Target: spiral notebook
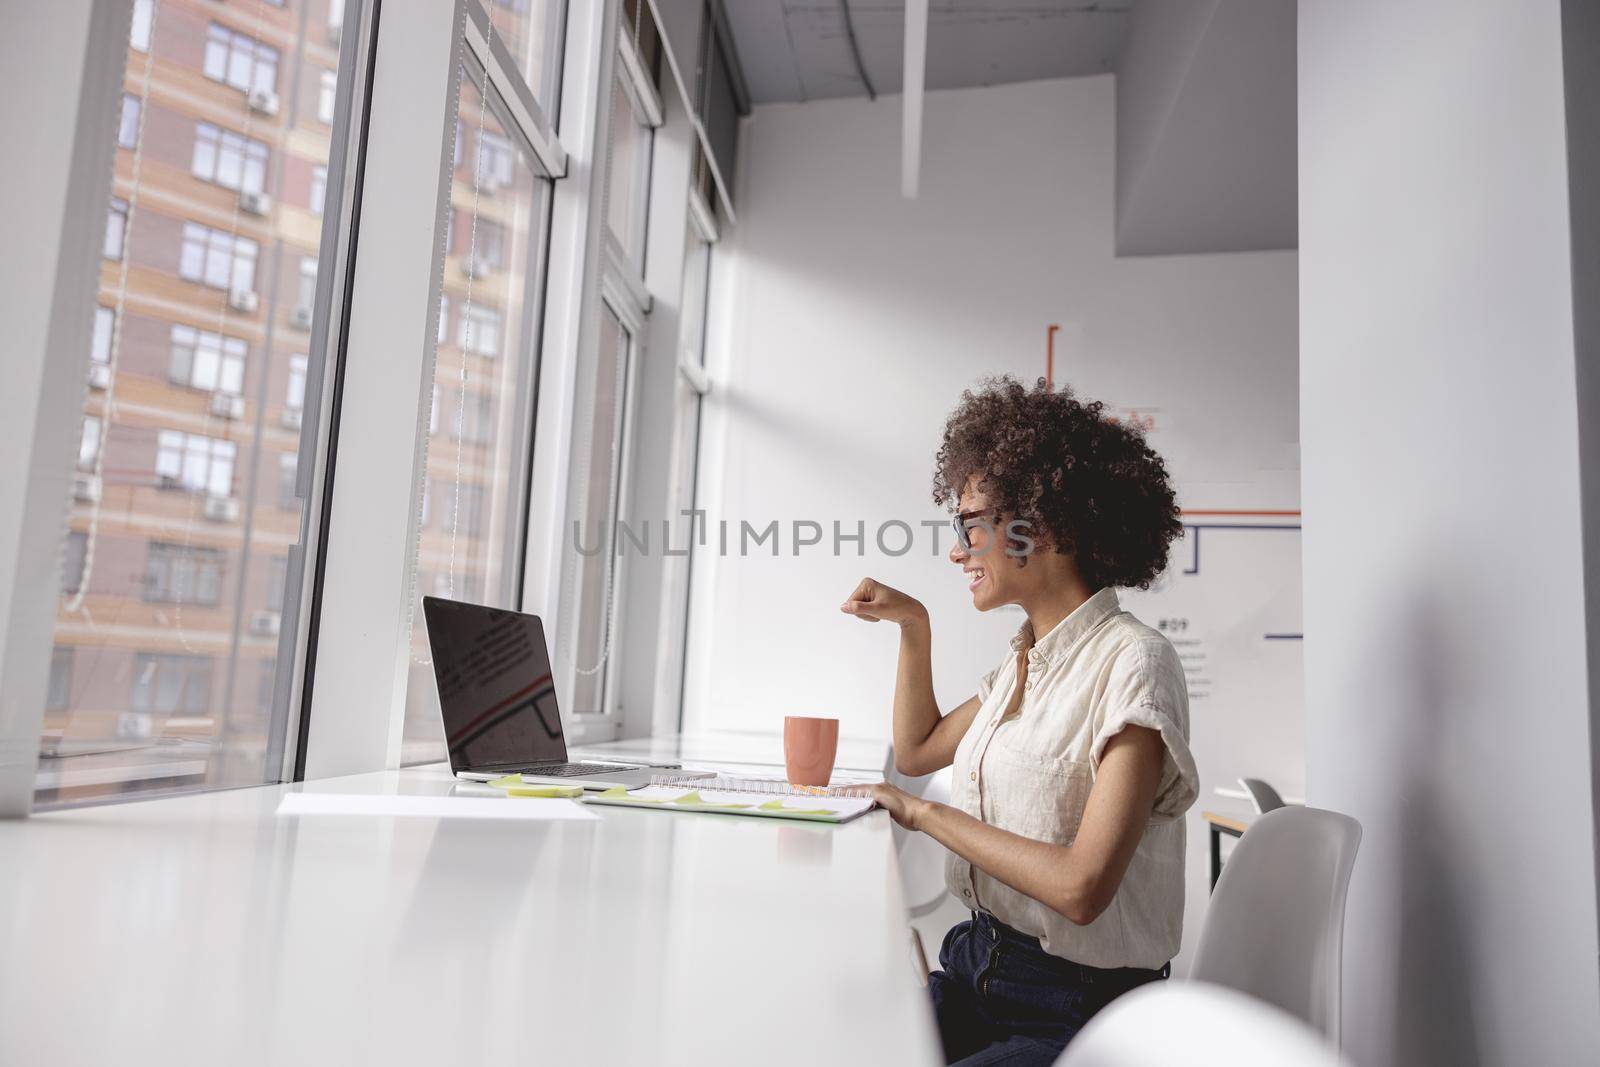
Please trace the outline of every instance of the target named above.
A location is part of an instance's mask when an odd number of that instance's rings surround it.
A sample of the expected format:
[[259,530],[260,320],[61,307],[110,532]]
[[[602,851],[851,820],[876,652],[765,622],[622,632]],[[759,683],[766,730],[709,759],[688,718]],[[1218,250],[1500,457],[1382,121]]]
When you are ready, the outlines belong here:
[[834,823],[844,823],[875,807],[868,786],[859,784],[819,787],[795,785],[778,779],[718,777],[711,778],[666,774],[654,776],[648,786],[631,790],[619,786],[584,798],[584,803],[671,811],[737,815]]

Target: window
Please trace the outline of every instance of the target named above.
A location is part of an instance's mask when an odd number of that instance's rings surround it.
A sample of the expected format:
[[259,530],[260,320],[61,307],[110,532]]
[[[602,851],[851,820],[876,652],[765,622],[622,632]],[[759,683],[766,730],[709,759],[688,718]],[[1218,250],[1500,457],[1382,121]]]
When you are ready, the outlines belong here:
[[198,223],[184,222],[182,232],[182,245],[179,264],[179,276],[185,280],[196,281],[212,287],[234,290],[253,290],[258,247],[254,240],[211,228]]
[[152,20],[154,0],[134,0],[130,33],[130,46],[136,51],[149,53],[151,45]]
[[577,677],[573,689],[574,713],[605,713],[609,655],[614,629],[614,586],[617,576],[615,545],[616,523],[620,508],[621,469],[627,413],[627,393],[634,339],[609,303],[602,306],[599,359],[596,365],[592,412],[585,422],[588,438],[576,455],[581,466],[583,500],[580,523],[575,533],[584,552],[570,552],[567,565],[579,600],[574,615]]
[[191,170],[196,177],[233,189],[259,193],[264,190],[269,151],[264,143],[201,121],[196,127]]
[[233,442],[174,430],[160,430],[157,436],[156,472],[163,486],[207,493],[216,497],[227,497],[231,495],[236,446]]
[[193,388],[238,396],[242,390],[244,367],[248,352],[246,341],[181,325],[171,327],[169,375],[173,382]]
[[334,71],[320,71],[320,84],[317,111],[317,120],[325,125],[331,125],[334,119],[336,99],[337,77]]
[[97,364],[105,364],[109,362],[115,319],[115,312],[111,307],[96,306],[92,335],[91,360]]
[[203,655],[140,653],[135,657],[134,675],[130,705],[134,712],[167,714],[180,713],[195,715],[205,714],[209,710],[213,663],[212,657]]
[[535,97],[543,106],[547,115],[553,115],[558,101],[556,92],[560,70],[563,0],[502,0],[494,7],[493,15],[496,37],[503,41],[517,68]]
[[[82,158],[114,157],[114,200],[73,205],[92,224],[104,211],[103,255],[122,258],[96,276],[89,371],[76,440],[40,465],[91,463],[100,480],[77,473],[65,523],[59,603],[51,643],[52,704],[39,760],[38,801],[45,804],[283,781],[293,773],[291,736],[306,663],[298,616],[280,619],[293,654],[281,661],[282,677],[262,663],[276,651],[261,609],[284,598],[261,581],[297,589],[307,560],[317,560],[319,527],[294,491],[301,442],[310,458],[335,445],[315,404],[289,418],[288,405],[321,393],[324,360],[309,347],[299,304],[313,305],[316,288],[296,276],[302,258],[312,265],[325,242],[343,257],[352,244],[339,186],[330,184],[330,126],[317,124],[347,89],[364,98],[371,57],[341,67],[327,26],[341,22],[344,1],[110,0],[132,24],[122,56],[90,52],[92,83],[113,82],[103,123],[83,125]],[[243,194],[277,190],[282,177],[293,209],[256,216]],[[183,758],[149,747],[106,744],[120,738],[184,739]],[[231,421],[245,392],[264,403],[245,423]],[[331,150],[359,155],[360,128]],[[325,491],[321,477],[308,480],[301,494]],[[143,165],[133,169],[131,153],[142,144]],[[287,107],[291,71],[299,99]]]
[[492,399],[488,394],[464,391],[459,397],[452,415],[452,438],[476,444],[488,443],[492,420]]
[[287,556],[276,556],[270,559],[267,576],[267,592],[266,605],[268,610],[275,613],[281,613],[283,609],[285,589],[287,578]]
[[204,55],[203,72],[206,77],[244,91],[258,90],[269,94],[276,91],[278,52],[274,47],[256,41],[248,35],[212,22],[208,28]]
[[313,308],[315,303],[318,263],[317,257],[304,256],[300,258],[298,285],[296,297],[297,306],[309,309]]
[[77,463],[79,469],[87,471],[94,469],[101,449],[102,419],[95,416],[85,416],[80,438],[80,445]]
[[116,198],[112,198],[109,209],[103,249],[104,259],[121,260],[124,254],[124,246],[128,220],[129,205],[126,201]]
[[222,550],[154,541],[149,543],[145,574],[144,599],[148,601],[215,606],[219,603],[224,559]]
[[71,683],[74,649],[69,646],[65,647],[57,645],[52,649],[46,707],[50,711],[60,711],[67,708],[71,701]]
[[142,108],[139,98],[129,94],[123,94],[117,140],[119,147],[131,149],[136,145]]
[[482,188],[491,191],[510,184],[513,179],[514,159],[509,141],[505,137],[486,130],[481,133],[480,145],[481,159],[477,162],[482,168]]
[[281,454],[279,458],[279,483],[278,504],[281,509],[292,510],[298,507],[297,485],[298,465],[298,457],[293,454]]
[[86,560],[87,544],[87,534],[83,531],[70,531],[65,541],[63,552],[61,590],[62,594],[75,594],[81,588]]
[[308,358],[304,355],[291,357],[285,402],[286,408],[300,412],[304,407]]
[[476,305],[469,308],[463,308],[461,319],[459,344],[463,351],[486,357],[498,356],[501,319],[499,311],[495,308]]
[[[534,376],[537,369],[534,314],[541,286],[551,186],[522,147],[525,138],[507,136],[514,120],[492,92],[486,102],[477,61],[470,48],[459,81],[457,159],[449,202],[459,207],[447,215],[450,238],[442,251],[450,258],[441,293],[434,379],[419,411],[429,442],[425,469],[418,471],[418,553],[412,580],[413,596],[435,594],[506,607],[514,606],[521,575]],[[401,762],[443,759],[445,754],[423,613],[416,603]],[[476,205],[479,264],[518,265],[517,270],[464,271]],[[553,6],[535,0],[529,5],[542,15]]]
[[620,69],[612,84],[610,129],[606,164],[608,168],[606,216],[610,232],[641,277],[643,261],[653,133],[635,96],[635,90]]

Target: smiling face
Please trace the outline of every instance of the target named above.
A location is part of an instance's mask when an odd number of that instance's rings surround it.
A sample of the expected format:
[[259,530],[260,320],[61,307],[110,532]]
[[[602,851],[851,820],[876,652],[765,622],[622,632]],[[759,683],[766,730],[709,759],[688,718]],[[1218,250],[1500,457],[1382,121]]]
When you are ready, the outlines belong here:
[[1006,604],[1021,603],[1046,580],[1045,567],[1035,565],[1023,566],[1023,558],[1006,554],[1005,526],[1008,517],[994,513],[974,515],[989,509],[988,499],[981,489],[981,476],[974,475],[968,479],[959,499],[958,513],[972,516],[966,523],[971,550],[964,549],[958,541],[948,554],[951,561],[962,567],[976,610],[985,611]]

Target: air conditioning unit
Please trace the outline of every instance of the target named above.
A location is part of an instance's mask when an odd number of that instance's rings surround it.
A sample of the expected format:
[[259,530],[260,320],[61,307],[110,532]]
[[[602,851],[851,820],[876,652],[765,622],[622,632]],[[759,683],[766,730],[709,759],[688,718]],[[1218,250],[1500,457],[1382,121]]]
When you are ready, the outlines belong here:
[[90,474],[75,474],[73,485],[73,496],[75,500],[88,503],[98,502],[101,498],[102,482],[100,477]]
[[228,295],[228,304],[233,310],[244,313],[253,313],[258,309],[259,299],[257,293],[253,290],[240,287],[231,289]]
[[109,387],[111,375],[109,365],[105,363],[91,362],[88,372],[88,383],[91,389],[103,391]]
[[204,517],[210,521],[219,522],[232,522],[237,521],[239,514],[239,505],[237,500],[231,497],[208,495],[205,500],[203,508]]
[[309,331],[312,327],[313,317],[313,308],[306,305],[298,305],[292,309],[290,316],[290,324],[296,328]]
[[[331,45],[337,46],[341,43],[342,37],[342,23],[335,23],[328,26],[328,40]],[[335,3],[341,3],[343,0],[331,0]]]
[[226,419],[235,420],[241,419],[244,414],[244,402],[241,396],[218,391],[212,394],[210,402],[210,411],[213,416]]
[[284,428],[298,431],[302,428],[303,412],[298,408],[285,408],[281,415],[281,423]]
[[251,633],[258,636],[276,636],[280,633],[281,621],[281,616],[280,612],[262,610],[252,613],[250,627]]
[[276,116],[279,109],[279,100],[277,94],[272,91],[258,88],[250,90],[247,94],[247,104],[250,109],[264,115]]
[[482,279],[491,274],[495,268],[490,262],[482,259],[469,259],[465,265],[465,272],[474,279]]
[[243,211],[260,216],[265,216],[269,214],[271,209],[271,198],[263,192],[251,190],[241,190],[239,196],[240,207]]

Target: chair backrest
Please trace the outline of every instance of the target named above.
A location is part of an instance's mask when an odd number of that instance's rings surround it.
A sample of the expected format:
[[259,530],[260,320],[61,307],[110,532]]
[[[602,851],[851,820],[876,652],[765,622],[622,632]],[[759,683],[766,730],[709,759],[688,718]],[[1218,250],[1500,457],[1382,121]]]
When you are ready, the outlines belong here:
[[[907,908],[913,917],[920,917],[930,913],[940,905],[946,894],[944,871],[947,851],[937,840],[925,833],[907,833],[895,843]],[[951,795],[952,771],[946,768],[918,780],[920,795],[925,799],[939,803],[949,803]]]
[[1230,855],[1212,895],[1190,974],[1193,978],[1222,984],[1272,1003],[1338,1041],[1342,942],[1347,889],[1361,835],[1359,822],[1338,812],[1288,805],[1261,816],[1244,833]]
[[1215,1067],[1350,1067],[1318,1031],[1273,1006],[1221,986],[1199,981],[1174,980],[1147,984],[1111,1002],[1076,1035],[1056,1063],[1060,1067]]
[[1241,778],[1237,780],[1250,796],[1257,813],[1262,814],[1285,806],[1285,801],[1275,788],[1263,780],[1256,778]]

